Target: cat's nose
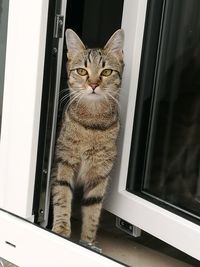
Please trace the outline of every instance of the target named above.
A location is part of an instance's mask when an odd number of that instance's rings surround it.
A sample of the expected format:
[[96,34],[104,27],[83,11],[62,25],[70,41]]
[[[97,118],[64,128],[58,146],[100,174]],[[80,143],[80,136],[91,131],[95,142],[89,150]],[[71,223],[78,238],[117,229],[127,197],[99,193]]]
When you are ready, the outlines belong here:
[[89,85],[94,91],[95,89],[95,88],[99,86],[99,83],[95,82],[96,83],[89,83]]

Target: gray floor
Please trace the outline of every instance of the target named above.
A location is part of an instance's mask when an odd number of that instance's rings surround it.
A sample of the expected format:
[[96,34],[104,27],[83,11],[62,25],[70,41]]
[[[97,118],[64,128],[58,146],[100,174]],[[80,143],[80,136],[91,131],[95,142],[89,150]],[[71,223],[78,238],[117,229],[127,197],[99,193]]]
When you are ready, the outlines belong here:
[[0,267],[16,267],[18,266],[11,264],[13,263],[10,263],[7,261],[1,258],[0,259]]
[[103,250],[103,253],[109,256],[130,266],[141,267],[179,267],[200,266],[200,262],[194,259],[169,245],[154,237],[144,232],[143,232],[140,238],[135,238],[125,233],[113,226],[115,225],[115,216],[114,216],[107,212],[104,212],[101,225],[101,229],[99,230],[98,239],[99,243]]

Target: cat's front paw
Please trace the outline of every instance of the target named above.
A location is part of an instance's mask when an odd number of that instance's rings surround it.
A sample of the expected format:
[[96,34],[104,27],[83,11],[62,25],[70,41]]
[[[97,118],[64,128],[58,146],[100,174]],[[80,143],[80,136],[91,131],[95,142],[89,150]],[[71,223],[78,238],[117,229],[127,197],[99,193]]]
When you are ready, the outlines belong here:
[[58,234],[64,237],[69,238],[70,238],[71,234],[71,230],[69,226],[67,224],[61,223],[63,224],[55,224],[52,229],[53,232]]
[[81,240],[79,241],[80,245],[81,245],[87,248],[94,250],[96,252],[100,253],[101,255],[102,251],[102,247],[101,249],[96,243],[90,243],[89,241],[89,243],[83,240]]

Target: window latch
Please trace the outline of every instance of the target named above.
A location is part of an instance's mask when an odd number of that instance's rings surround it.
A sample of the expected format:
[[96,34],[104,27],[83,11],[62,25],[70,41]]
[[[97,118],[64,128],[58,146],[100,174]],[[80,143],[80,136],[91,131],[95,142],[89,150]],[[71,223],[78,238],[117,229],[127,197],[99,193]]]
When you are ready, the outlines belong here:
[[60,15],[56,15],[55,17],[54,32],[54,38],[62,38],[63,34],[63,28],[64,24],[63,26],[64,22],[64,16]]

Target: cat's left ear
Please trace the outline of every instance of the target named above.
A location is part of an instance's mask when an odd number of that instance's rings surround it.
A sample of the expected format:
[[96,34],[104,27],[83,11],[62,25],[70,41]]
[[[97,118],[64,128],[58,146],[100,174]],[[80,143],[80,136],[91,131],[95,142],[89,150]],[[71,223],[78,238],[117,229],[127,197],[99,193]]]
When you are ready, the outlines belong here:
[[67,52],[68,58],[72,57],[81,51],[85,49],[85,47],[83,43],[79,37],[73,30],[69,29],[67,29],[65,33],[66,38],[66,42],[68,53]]
[[112,35],[104,47],[104,49],[115,54],[121,59],[123,58],[123,54],[124,38],[124,31],[123,29],[119,29]]

